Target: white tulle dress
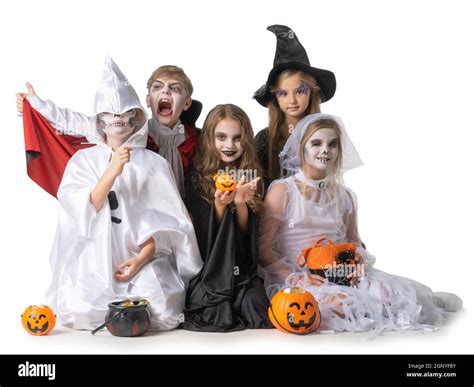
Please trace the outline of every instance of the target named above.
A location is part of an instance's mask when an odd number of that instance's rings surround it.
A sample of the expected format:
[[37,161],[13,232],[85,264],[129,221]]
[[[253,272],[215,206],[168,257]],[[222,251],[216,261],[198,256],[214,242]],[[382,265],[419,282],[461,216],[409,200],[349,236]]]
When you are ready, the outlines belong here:
[[[355,195],[347,188],[338,183],[332,190],[327,180],[309,180],[301,171],[285,179],[274,181],[269,189],[266,200],[266,213],[261,223],[261,231],[259,239],[259,248],[260,262],[268,296],[272,297],[278,289],[290,286],[301,286],[312,293],[318,302],[322,317],[321,329],[336,331],[396,330],[425,328],[436,329],[443,321],[444,309],[438,306],[438,302],[431,289],[413,280],[389,274],[374,268],[375,258],[366,251],[359,238],[357,227],[357,205]],[[308,286],[304,276],[310,273],[306,267],[302,269],[294,262],[302,250],[314,244],[320,237],[328,237],[337,243],[350,242],[358,243],[358,252],[363,260],[366,271],[365,275],[357,285],[353,287],[338,285],[327,281],[319,286]]]

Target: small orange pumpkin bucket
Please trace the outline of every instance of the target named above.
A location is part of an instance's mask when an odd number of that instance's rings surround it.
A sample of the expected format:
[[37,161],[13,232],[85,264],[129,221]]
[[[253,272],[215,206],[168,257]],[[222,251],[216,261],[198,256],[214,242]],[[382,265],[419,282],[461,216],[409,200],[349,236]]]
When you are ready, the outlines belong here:
[[[328,279],[331,282],[341,285],[349,286],[350,282],[347,277],[353,270],[358,245],[354,243],[335,244],[330,238],[323,237],[317,241],[314,245],[301,251],[300,255],[296,259],[297,264],[301,267],[306,265],[312,274],[316,274]],[[327,240],[327,244],[321,244]]]
[[283,332],[293,333],[299,335],[303,335],[311,333],[319,328],[321,321],[321,316],[318,303],[310,292],[294,286],[293,288],[281,289],[274,295],[269,304],[268,313],[270,319],[273,325],[278,329]]
[[222,173],[216,173],[213,178],[215,182],[216,189],[223,191],[235,191],[237,188],[237,183],[238,183],[230,174],[221,172]]

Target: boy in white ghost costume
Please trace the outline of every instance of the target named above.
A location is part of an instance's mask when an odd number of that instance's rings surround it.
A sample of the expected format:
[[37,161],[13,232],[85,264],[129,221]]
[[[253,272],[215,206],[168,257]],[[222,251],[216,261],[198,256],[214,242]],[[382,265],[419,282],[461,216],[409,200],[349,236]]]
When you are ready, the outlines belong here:
[[96,146],[76,152],[67,165],[57,195],[60,205],[59,222],[50,258],[53,271],[53,279],[47,294],[47,300],[54,308],[62,324],[78,329],[92,330],[104,322],[108,303],[129,298],[145,298],[150,302],[151,330],[168,330],[179,326],[188,281],[198,273],[202,264],[192,223],[178,191],[169,163],[162,157],[145,149],[147,138],[146,114],[135,91],[114,62],[108,57],[105,62],[103,78],[95,97],[94,114],[97,124],[94,136],[87,137]]

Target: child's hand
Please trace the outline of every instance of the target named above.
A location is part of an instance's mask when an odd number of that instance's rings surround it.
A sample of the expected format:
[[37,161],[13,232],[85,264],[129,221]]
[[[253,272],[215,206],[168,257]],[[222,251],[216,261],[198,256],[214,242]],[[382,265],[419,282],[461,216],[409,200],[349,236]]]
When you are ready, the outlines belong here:
[[215,206],[220,208],[224,208],[225,207],[233,202],[237,192],[237,190],[233,191],[226,191],[216,190],[215,195]]
[[257,191],[257,184],[260,179],[260,176],[254,179],[248,183],[245,183],[245,176],[242,176],[237,185],[236,194],[234,201],[235,205],[246,203],[252,199],[255,195]]
[[110,164],[108,168],[111,173],[116,177],[118,177],[123,171],[124,165],[130,161],[130,149],[126,147],[122,146],[121,145],[114,153]]
[[16,93],[16,104],[18,113],[22,114],[23,112],[23,102],[26,97],[31,96],[35,96],[36,94],[31,84],[27,82],[26,81],[26,85],[28,92],[26,93],[22,92]]
[[138,255],[129,259],[125,262],[119,265],[118,270],[114,274],[115,279],[125,282],[131,280],[138,272],[143,266],[146,263],[144,259]]
[[365,278],[365,267],[363,261],[363,257],[357,253],[354,260],[354,264],[357,265],[353,272],[348,275],[347,277],[350,281],[350,286],[352,287],[356,287],[357,285],[364,276]]
[[305,285],[308,286],[319,286],[325,283],[325,278],[316,274],[308,274],[303,276],[305,277],[303,280]]

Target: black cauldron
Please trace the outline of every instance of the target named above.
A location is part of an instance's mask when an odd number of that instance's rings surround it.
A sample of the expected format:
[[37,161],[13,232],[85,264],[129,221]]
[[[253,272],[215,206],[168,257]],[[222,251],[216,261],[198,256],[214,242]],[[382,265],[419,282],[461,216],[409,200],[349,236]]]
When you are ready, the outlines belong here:
[[108,306],[109,311],[106,315],[104,323],[93,331],[92,334],[94,334],[98,331],[106,326],[110,333],[115,336],[126,337],[133,337],[142,335],[148,330],[150,323],[150,316],[148,310],[149,301],[143,300],[134,301],[126,300],[109,303]]

